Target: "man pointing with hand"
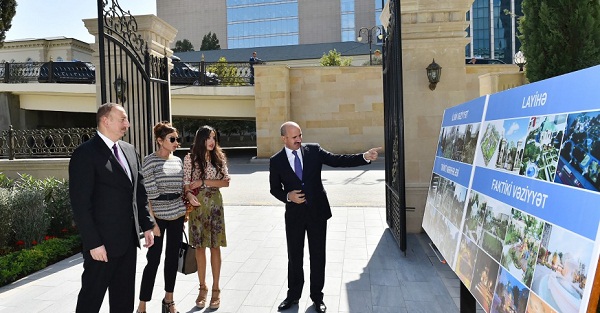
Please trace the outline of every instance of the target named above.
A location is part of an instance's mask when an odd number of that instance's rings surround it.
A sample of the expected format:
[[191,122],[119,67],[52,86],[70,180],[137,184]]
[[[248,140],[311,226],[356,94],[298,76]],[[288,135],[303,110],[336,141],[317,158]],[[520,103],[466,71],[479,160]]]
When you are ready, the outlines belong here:
[[334,167],[353,167],[368,164],[372,161],[377,159],[380,148],[373,148],[362,154],[352,154],[340,155],[331,153],[323,149],[317,144],[302,144],[302,132],[300,127],[296,122],[288,121],[281,125],[280,132],[285,147],[279,152],[270,158],[269,175],[271,194],[278,199],[286,204],[285,222],[288,257],[288,290],[286,299],[279,305],[278,310],[285,310],[297,303],[301,296],[304,282],[303,263],[303,257],[305,234],[309,235],[308,239],[310,258],[310,297],[314,303],[316,312],[325,313],[327,309],[323,301],[323,289],[325,277],[327,220],[332,216],[328,199],[322,183],[321,174],[323,164]]

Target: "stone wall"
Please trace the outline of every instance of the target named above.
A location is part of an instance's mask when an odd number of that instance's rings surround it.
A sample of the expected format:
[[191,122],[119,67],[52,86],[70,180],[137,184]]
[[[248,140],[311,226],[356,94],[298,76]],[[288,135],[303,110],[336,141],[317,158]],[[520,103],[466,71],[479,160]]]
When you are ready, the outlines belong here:
[[283,147],[279,131],[281,123],[290,120],[297,122],[302,128],[304,142],[318,142],[326,149],[335,153],[356,153],[363,152],[372,147],[383,147],[384,138],[382,74],[379,66],[353,67],[296,67],[292,68],[282,65],[267,65],[255,68],[255,100],[257,120],[257,153],[259,158],[268,158]]

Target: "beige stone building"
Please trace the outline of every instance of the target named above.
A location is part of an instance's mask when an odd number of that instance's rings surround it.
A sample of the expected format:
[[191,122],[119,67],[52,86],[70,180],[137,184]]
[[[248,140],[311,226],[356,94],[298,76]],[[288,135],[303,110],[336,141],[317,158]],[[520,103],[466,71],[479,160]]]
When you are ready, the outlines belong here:
[[0,51],[0,63],[9,62],[14,63],[60,61],[71,61],[75,60],[84,61],[91,61],[93,50],[90,44],[73,38],[57,37],[51,38],[25,39],[14,41],[6,41]]

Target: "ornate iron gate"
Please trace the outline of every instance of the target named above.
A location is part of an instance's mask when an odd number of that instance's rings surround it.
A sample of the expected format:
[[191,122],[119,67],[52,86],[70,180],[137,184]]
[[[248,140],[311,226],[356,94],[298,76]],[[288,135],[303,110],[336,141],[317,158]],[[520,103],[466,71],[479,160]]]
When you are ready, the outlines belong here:
[[134,145],[142,157],[153,151],[152,128],[157,122],[164,120],[171,120],[170,103],[168,59],[166,56],[161,57],[151,54],[147,44],[138,32],[138,26],[136,21],[129,11],[124,11],[119,5],[117,0],[112,0],[109,6],[109,0],[98,0],[98,27],[99,31],[98,46],[100,58],[100,90],[102,103],[115,102],[123,105],[129,117],[131,126],[124,139]]
[[389,0],[390,18],[383,48],[384,54],[383,71],[384,93],[385,144],[386,196],[386,220],[401,250],[406,252],[406,214],[405,181],[404,134],[402,61],[401,20],[400,0]]

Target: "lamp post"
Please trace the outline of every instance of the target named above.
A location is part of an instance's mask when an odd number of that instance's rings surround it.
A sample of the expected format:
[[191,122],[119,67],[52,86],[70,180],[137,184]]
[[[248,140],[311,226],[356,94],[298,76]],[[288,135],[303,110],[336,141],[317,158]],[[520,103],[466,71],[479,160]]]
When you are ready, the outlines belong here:
[[522,51],[518,51],[514,56],[514,63],[519,66],[519,71],[523,71],[523,68],[526,63],[526,59]]
[[[360,34],[365,33],[367,34],[367,39],[369,46],[369,65],[372,65],[372,42],[373,36],[377,35],[378,40],[379,39],[383,39],[383,29],[379,26],[378,27],[377,25],[370,28],[366,27],[361,27],[358,33],[359,35],[357,38],[358,41],[361,42],[363,38]],[[376,34],[379,33],[379,35]]]

